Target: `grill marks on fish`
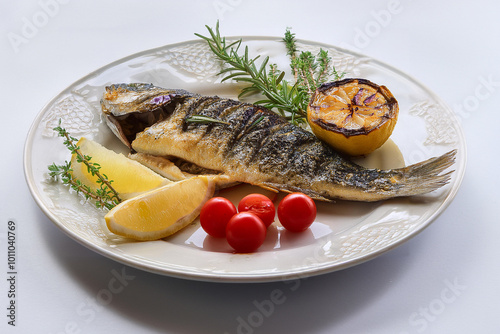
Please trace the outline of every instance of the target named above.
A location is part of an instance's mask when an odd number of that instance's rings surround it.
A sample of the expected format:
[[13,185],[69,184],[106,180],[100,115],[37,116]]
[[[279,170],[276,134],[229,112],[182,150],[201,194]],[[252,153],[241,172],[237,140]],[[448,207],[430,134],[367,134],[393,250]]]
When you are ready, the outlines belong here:
[[[266,110],[253,105],[240,103],[236,101],[223,99],[216,97],[201,97],[194,102],[187,105],[185,120],[194,115],[202,115],[229,123],[229,125],[222,125],[217,123],[203,124],[183,124],[183,131],[200,132],[200,140],[195,144],[200,144],[204,141],[217,142],[220,146],[220,153],[224,161],[234,169],[245,168],[255,168],[259,173],[269,176],[267,181],[271,182],[278,172],[282,178],[292,178],[298,175],[304,175],[312,170],[317,170],[314,155],[307,152],[310,148],[310,144],[315,142],[314,137],[307,132],[296,132],[296,127]],[[258,124],[254,123],[262,117]]]
[[[265,126],[269,123],[269,117],[265,117],[256,125],[252,127],[255,122],[264,113],[261,109],[249,104],[243,104],[233,100],[223,99],[216,97],[201,97],[195,98],[184,106],[180,107],[179,112],[185,112],[182,127],[182,131],[193,134],[197,133],[200,139],[195,143],[211,146],[211,143],[217,142],[219,146],[219,153],[224,160],[238,162],[238,165],[247,165],[256,160],[260,156],[259,152],[273,130],[271,126]],[[201,124],[187,122],[188,119],[195,115],[200,115],[205,116],[228,123],[228,125],[216,123]]]
[[[380,182],[378,171],[370,171],[362,176],[358,173],[364,169],[346,161],[310,133],[298,128],[267,110],[253,105],[215,97],[200,96],[193,98],[178,106],[172,117],[182,116],[181,128],[183,133],[189,134],[190,146],[196,146],[202,150],[217,150],[210,156],[221,157],[215,165],[206,165],[204,161],[197,161],[205,168],[217,169],[238,179],[241,169],[260,175],[260,181],[253,184],[289,191],[302,191],[316,198],[328,198],[332,196],[326,191],[321,191],[317,183],[330,182],[344,186],[360,186],[366,190],[374,185],[367,185],[366,181]],[[204,124],[186,122],[193,115],[203,115],[229,124],[212,123]],[[255,126],[254,122],[262,116],[262,120]],[[305,184],[311,185],[313,189],[304,188]],[[359,182],[362,178],[366,183]]]
[[[288,122],[282,117],[260,106],[240,102],[215,96],[202,96],[176,90],[164,90],[155,88],[155,93],[148,96],[170,95],[168,99],[155,99],[161,102],[157,107],[165,111],[162,115],[164,119],[137,133],[131,145],[138,152],[160,156],[174,156],[207,169],[223,173],[232,181],[243,182],[284,191],[301,191],[317,199],[328,200],[339,198],[362,201],[373,201],[402,196],[409,196],[430,192],[449,182],[451,172],[440,174],[454,163],[455,151],[406,168],[390,170],[367,169],[353,163],[316,138],[313,134]],[[119,84],[119,92],[112,86],[107,88],[110,99],[103,102],[103,111],[110,119],[119,119],[110,110],[114,107],[122,114],[123,106],[113,107],[113,98],[120,96],[118,101],[127,100],[128,114],[151,112],[143,108],[149,100],[137,97],[138,104],[134,106],[134,96],[140,95],[140,89],[134,88],[132,97],[128,98],[119,95],[127,94],[127,88]],[[228,123],[222,124],[217,122],[201,123],[188,122],[189,118],[196,115],[201,115]],[[146,95],[149,88],[143,87]],[[126,123],[123,127],[131,128]]]

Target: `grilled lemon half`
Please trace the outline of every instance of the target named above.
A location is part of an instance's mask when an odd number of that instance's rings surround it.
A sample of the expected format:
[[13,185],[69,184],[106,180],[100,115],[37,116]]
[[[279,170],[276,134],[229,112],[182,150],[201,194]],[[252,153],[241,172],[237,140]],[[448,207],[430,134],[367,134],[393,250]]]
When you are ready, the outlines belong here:
[[365,79],[345,79],[324,84],[315,91],[307,108],[307,116],[308,122],[314,134],[340,152],[353,156],[365,155],[372,152],[384,144],[391,135],[396,124],[399,111],[398,103],[390,91],[384,86],[380,86]]

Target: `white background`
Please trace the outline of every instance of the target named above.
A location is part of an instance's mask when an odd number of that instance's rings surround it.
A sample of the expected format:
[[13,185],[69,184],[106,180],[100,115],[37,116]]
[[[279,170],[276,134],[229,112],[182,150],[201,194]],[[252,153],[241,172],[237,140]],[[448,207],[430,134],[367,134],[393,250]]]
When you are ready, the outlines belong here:
[[[496,1],[416,1],[265,1],[235,0],[198,1],[62,1],[50,0],[2,1],[0,5],[0,25],[1,163],[0,274],[0,332],[7,333],[366,333],[500,333],[499,248],[500,223],[496,213],[500,204],[498,193],[498,140],[500,84],[500,3]],[[194,32],[205,32],[204,24],[213,26],[218,18],[224,35],[259,35],[280,36],[290,26],[298,37],[353,49],[394,66],[414,77],[439,95],[457,114],[462,123],[468,147],[468,167],[462,186],[453,203],[429,228],[403,245],[369,262],[343,271],[305,279],[294,285],[281,282],[257,284],[230,284],[195,282],[161,276],[124,266],[88,250],[59,231],[35,204],[27,187],[23,173],[23,147],[29,127],[45,103],[74,81],[108,63],[133,53],[167,44],[194,39]],[[17,223],[17,260],[18,268],[16,327],[7,325],[7,223],[11,219]],[[123,288],[113,294],[105,308],[94,301],[103,296],[118,273],[126,275]],[[283,294],[271,309],[269,303],[277,291]]]

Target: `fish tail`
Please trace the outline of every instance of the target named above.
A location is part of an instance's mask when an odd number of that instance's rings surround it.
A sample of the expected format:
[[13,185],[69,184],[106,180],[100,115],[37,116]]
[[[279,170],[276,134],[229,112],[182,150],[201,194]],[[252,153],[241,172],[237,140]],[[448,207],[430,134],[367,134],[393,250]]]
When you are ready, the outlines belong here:
[[444,154],[438,157],[434,157],[424,161],[411,165],[407,167],[395,170],[395,172],[399,172],[402,178],[398,183],[402,186],[398,190],[400,196],[409,196],[427,193],[435,190],[449,183],[453,170],[443,174],[441,173],[454,164],[457,151],[456,149]]

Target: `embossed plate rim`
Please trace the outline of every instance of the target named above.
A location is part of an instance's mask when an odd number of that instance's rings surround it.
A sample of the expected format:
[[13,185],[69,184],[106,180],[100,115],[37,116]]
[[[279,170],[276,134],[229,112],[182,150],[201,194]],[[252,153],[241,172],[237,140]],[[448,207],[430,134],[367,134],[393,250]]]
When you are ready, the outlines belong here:
[[[460,160],[457,160],[453,182],[449,187],[449,191],[439,206],[424,222],[420,224],[408,234],[382,247],[361,256],[338,261],[333,266],[331,262],[318,263],[314,265],[272,270],[265,272],[254,270],[244,273],[231,271],[230,265],[213,272],[207,268],[182,268],[159,266],[155,262],[139,256],[132,258],[112,247],[105,247],[92,243],[61,223],[60,218],[49,209],[42,200],[43,193],[34,182],[31,149],[35,137],[35,133],[48,107],[53,104],[72,89],[106,70],[130,60],[159,51],[200,42],[200,40],[191,40],[142,51],[112,62],[92,72],[70,85],[48,102],[36,117],[30,129],[26,140],[24,152],[24,172],[30,190],[37,204],[55,225],[70,237],[93,251],[120,262],[146,271],[183,278],[208,281],[229,282],[256,282],[273,281],[321,274],[346,268],[367,261],[396,247],[405,242],[420,232],[439,216],[450,203],[458,191],[464,175],[466,158],[465,141],[460,125],[457,121],[456,116],[432,91],[405,73],[373,58],[324,43],[302,40],[297,41],[311,46],[331,48],[359,59],[365,59],[411,82],[427,93],[435,101],[446,110],[457,128],[459,137]],[[271,42],[280,41],[279,37],[263,36],[234,36],[227,39],[237,39],[242,38],[247,42]],[[237,262],[262,256],[263,252],[250,255],[237,255]],[[300,255],[300,249],[291,251],[292,256]],[[226,260],[232,255],[223,256]]]

